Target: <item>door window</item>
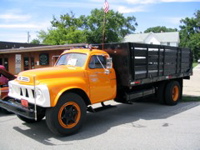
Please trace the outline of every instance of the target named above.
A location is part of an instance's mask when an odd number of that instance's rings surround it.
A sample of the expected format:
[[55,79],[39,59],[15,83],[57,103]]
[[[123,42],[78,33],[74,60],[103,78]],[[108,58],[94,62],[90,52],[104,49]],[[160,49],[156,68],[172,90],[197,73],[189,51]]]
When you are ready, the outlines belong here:
[[105,68],[106,66],[106,58],[104,56],[98,55],[94,55],[96,56],[92,56],[90,61],[89,66],[90,69],[101,68]]

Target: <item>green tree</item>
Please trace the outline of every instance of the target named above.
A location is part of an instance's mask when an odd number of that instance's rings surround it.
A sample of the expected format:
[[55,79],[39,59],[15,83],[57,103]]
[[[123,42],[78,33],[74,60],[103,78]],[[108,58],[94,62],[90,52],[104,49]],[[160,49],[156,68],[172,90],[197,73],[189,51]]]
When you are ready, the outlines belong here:
[[40,41],[38,39],[34,39],[29,43],[34,44],[40,44]]
[[64,44],[77,43],[86,42],[86,36],[83,30],[81,30],[82,23],[80,19],[79,18],[75,18],[75,15],[72,13],[74,12],[71,12],[64,15],[61,15],[59,19],[56,19],[54,16],[53,18],[52,22],[51,20],[52,27],[45,32],[44,30],[39,31],[39,33],[38,37],[42,40],[43,44],[57,45]]
[[[195,15],[197,22],[197,26],[200,27],[200,10],[199,10],[193,15]],[[200,30],[199,28],[198,30]]]
[[[41,39],[44,44],[50,44],[54,45],[76,43],[100,43],[102,42],[104,26],[103,20],[104,18],[104,14],[103,9],[95,9],[91,11],[91,15],[86,16],[82,15],[80,17],[76,18],[74,13],[72,12],[68,13],[64,15],[61,15],[59,19],[53,17],[53,20],[51,22],[52,27],[46,31],[43,30],[39,31],[39,36],[38,34],[39,39]],[[135,30],[135,26],[137,26],[136,20],[134,16],[128,17],[124,17],[121,13],[110,10],[106,15],[105,37],[105,42],[117,42],[121,41],[124,37],[125,35],[133,33]]]
[[164,26],[158,26],[154,27],[151,27],[145,30],[144,33],[155,32],[153,33],[167,32],[177,32],[178,31],[175,27],[174,29],[172,28],[167,28]]
[[195,17],[190,18],[186,17],[186,18],[181,20],[182,25],[180,25],[181,30],[180,31],[180,46],[182,47],[186,47],[191,48],[191,49],[193,52],[195,61],[197,61],[198,58],[200,58],[200,10],[198,10],[194,15]]
[[[117,42],[122,41],[124,37],[128,34],[134,33],[135,29],[136,29],[135,26],[137,26],[136,19],[134,16],[128,17],[124,17],[123,14],[119,13],[120,12],[115,12],[112,10],[111,10],[106,14],[105,32],[105,41],[106,43],[113,42]],[[87,21],[86,24],[87,42],[92,43],[101,43],[102,41],[102,36],[104,25],[103,27],[104,13],[102,9],[95,9],[91,11],[91,15],[86,17],[85,20]]]

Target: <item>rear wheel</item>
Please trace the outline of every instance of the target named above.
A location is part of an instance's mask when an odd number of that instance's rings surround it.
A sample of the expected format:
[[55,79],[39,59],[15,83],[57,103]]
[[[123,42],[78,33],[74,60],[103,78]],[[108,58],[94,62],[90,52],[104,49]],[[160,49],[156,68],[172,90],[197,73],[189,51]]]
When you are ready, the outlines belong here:
[[165,104],[165,99],[163,95],[164,95],[165,89],[165,82],[163,82],[159,84],[157,88],[158,88],[157,91],[157,95],[156,95],[159,103],[161,104]]
[[166,85],[165,94],[165,100],[166,104],[171,105],[176,105],[180,99],[181,95],[181,90],[179,82],[176,81],[172,81],[170,82]]
[[74,93],[67,93],[60,97],[60,98],[56,106],[52,108],[47,109],[46,114],[46,121],[47,125],[52,132],[59,135],[69,135],[74,133],[78,131],[81,127],[85,119],[86,115],[86,106],[82,98],[78,95]]

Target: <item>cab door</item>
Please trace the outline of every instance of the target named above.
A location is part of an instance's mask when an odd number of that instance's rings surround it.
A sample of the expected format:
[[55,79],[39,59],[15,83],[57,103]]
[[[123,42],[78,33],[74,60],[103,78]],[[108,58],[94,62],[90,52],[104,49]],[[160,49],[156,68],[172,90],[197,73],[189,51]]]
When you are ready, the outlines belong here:
[[113,68],[107,69],[107,73],[105,70],[106,64],[106,57],[101,55],[95,55],[91,56],[88,68],[88,74],[90,90],[90,97],[91,103],[95,103],[102,102],[106,100],[110,100],[114,98],[116,93],[116,81],[115,72]]

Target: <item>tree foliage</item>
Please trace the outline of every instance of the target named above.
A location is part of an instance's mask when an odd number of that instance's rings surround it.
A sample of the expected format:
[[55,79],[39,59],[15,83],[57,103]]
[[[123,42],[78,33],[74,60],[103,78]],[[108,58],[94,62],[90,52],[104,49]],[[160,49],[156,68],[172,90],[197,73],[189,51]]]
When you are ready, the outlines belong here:
[[151,27],[145,30],[144,33],[155,32],[153,33],[167,32],[174,32],[178,31],[175,27],[174,29],[172,28],[167,28],[164,26],[158,26],[154,27]]
[[101,43],[103,38],[103,29],[105,32],[105,42],[117,42],[121,41],[124,37],[125,35],[133,33],[135,30],[135,26],[137,26],[136,20],[134,16],[128,17],[124,17],[121,13],[110,10],[106,15],[106,20],[105,31],[104,28],[104,14],[103,9],[96,9],[92,10],[90,15],[86,16],[82,15],[79,17],[75,17],[75,14],[72,12],[62,15],[58,19],[54,17],[52,21],[51,22],[52,27],[46,31],[43,30],[39,31],[39,33],[38,37],[42,40],[43,44],[50,44],[54,45],[76,43]]
[[34,44],[40,44],[40,41],[38,39],[34,39],[29,43]]
[[85,42],[86,38],[84,31],[82,29],[82,23],[80,19],[76,18],[73,12],[71,12],[64,15],[61,15],[59,19],[56,19],[54,16],[53,19],[51,22],[52,27],[46,32],[43,30],[39,31],[39,36],[38,34],[39,39],[41,39],[43,44],[58,45],[62,44],[77,43]]
[[[137,26],[136,20],[134,16],[128,17],[124,17],[123,14],[119,13],[120,12],[115,12],[112,10],[111,10],[106,14],[106,18],[105,22],[106,22],[105,28],[105,32],[106,36],[105,41],[106,43],[111,42],[117,42],[123,40],[124,37],[128,34],[130,34],[134,32],[135,30],[135,26]],[[91,15],[87,17],[86,18],[86,22],[87,20],[86,26],[88,37],[88,39],[87,37],[89,43],[100,43],[102,42],[103,24],[104,13],[102,9],[101,10],[97,9],[95,9],[91,11]]]
[[180,46],[185,47],[191,48],[192,52],[193,51],[195,62],[199,57],[200,59],[200,10],[198,10],[194,15],[195,17],[190,18],[186,17],[186,18],[181,20],[182,25],[180,25],[181,30],[180,31]]

